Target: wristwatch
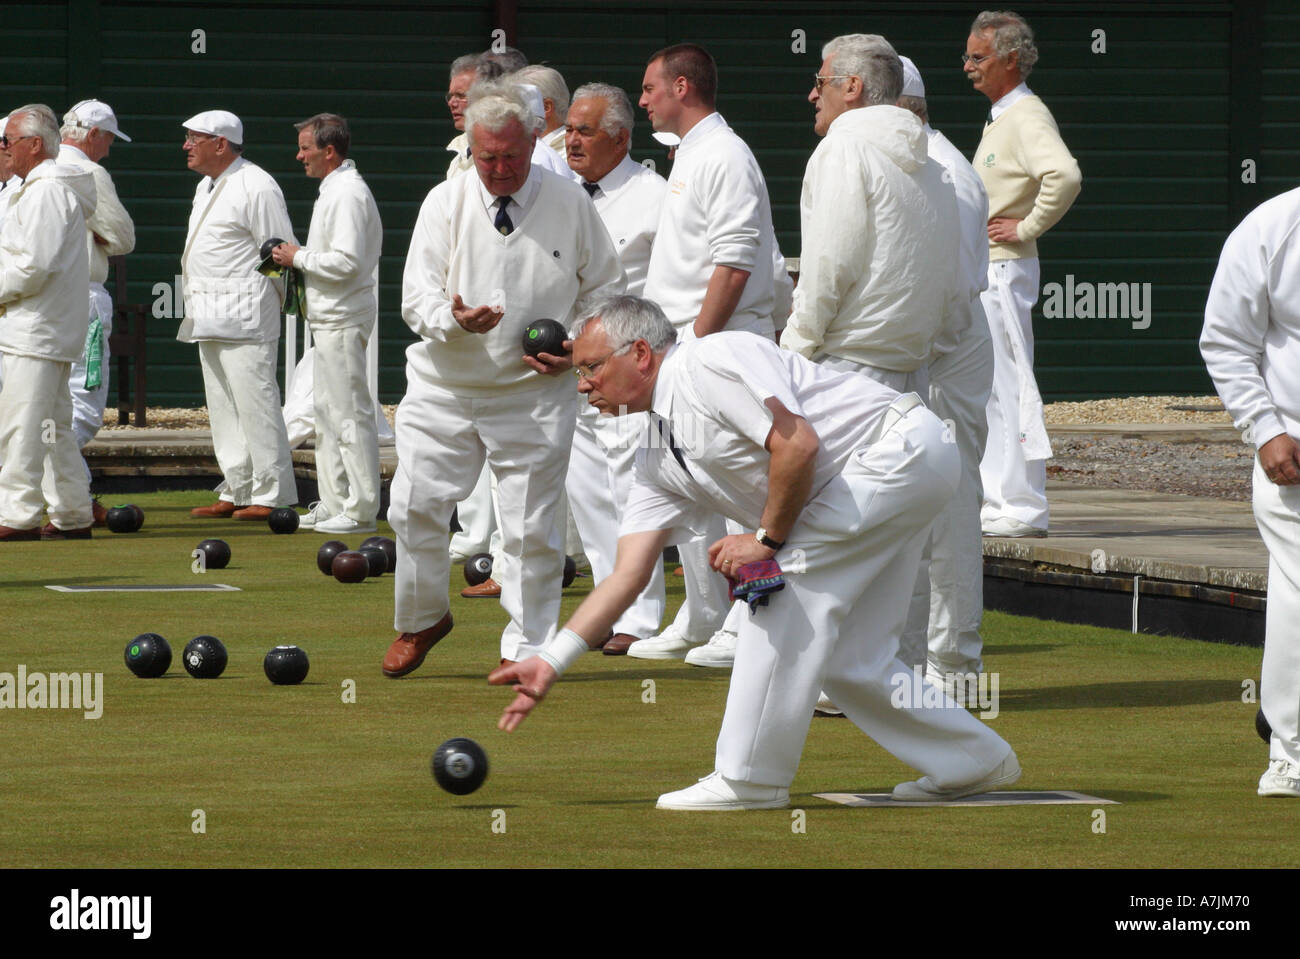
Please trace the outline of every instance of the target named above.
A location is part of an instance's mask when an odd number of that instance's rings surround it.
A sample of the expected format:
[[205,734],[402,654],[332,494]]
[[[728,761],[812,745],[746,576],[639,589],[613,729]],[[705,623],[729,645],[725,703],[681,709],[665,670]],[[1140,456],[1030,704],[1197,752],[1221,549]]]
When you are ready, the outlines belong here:
[[754,536],[760,545],[778,552],[786,544],[783,542],[779,542],[768,536],[765,528],[759,528]]

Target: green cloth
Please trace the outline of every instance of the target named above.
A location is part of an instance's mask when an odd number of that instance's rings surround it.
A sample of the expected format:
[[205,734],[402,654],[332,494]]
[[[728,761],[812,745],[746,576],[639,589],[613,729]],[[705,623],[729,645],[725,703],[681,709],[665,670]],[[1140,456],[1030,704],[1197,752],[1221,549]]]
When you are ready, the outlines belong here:
[[97,389],[102,385],[102,370],[104,346],[103,323],[97,316],[89,325],[85,347],[86,373],[84,387],[88,392]]

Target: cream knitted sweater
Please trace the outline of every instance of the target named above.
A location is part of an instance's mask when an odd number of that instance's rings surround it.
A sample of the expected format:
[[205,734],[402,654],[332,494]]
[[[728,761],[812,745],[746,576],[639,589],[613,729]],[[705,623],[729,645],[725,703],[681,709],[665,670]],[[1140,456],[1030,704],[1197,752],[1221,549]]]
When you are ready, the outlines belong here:
[[1037,96],[1022,97],[986,127],[972,163],[989,195],[989,218],[1008,217],[1022,220],[1017,229],[1020,243],[990,243],[990,261],[1037,257],[1036,240],[1064,216],[1080,192],[1081,174],[1077,163],[1062,140],[1052,115]]

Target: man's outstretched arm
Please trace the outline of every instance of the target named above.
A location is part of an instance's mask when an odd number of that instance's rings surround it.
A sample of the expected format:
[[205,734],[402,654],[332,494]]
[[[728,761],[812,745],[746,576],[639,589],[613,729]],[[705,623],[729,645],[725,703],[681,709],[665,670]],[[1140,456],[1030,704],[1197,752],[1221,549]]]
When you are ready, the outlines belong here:
[[670,535],[668,529],[628,534],[619,538],[615,569],[583,602],[564,626],[540,653],[517,663],[496,668],[487,678],[490,685],[513,685],[517,697],[505,710],[498,725],[501,730],[514,731],[545,696],[566,668],[591,646],[591,642],[607,636],[614,623],[630,606],[648,583],[656,563],[662,562],[662,553]]

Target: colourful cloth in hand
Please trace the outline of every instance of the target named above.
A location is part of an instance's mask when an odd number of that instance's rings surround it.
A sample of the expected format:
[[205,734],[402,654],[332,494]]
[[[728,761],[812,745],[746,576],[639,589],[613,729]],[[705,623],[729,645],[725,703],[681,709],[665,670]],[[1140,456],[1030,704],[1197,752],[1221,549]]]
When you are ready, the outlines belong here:
[[775,560],[764,560],[746,564],[736,569],[734,577],[729,577],[729,599],[734,602],[738,598],[748,603],[751,613],[759,606],[767,606],[770,594],[782,590],[785,584],[781,568]]

